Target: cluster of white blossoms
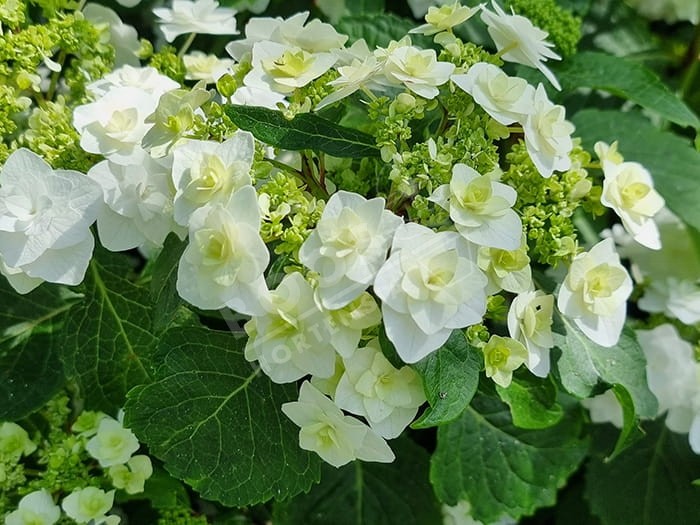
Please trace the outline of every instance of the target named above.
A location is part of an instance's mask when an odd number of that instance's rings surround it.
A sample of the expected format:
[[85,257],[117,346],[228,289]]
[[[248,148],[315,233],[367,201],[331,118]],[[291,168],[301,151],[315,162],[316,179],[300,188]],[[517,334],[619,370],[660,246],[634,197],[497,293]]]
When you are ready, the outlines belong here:
[[[443,91],[462,89],[497,123],[523,135],[527,152],[543,178],[570,169],[573,126],[566,120],[564,107],[551,103],[542,84],[535,87],[482,61],[464,70],[438,58],[435,50],[415,47],[408,36],[372,51],[362,39],[346,47],[348,37],[303,12],[289,18],[251,18],[242,37],[225,46],[232,59],[222,60],[194,53],[184,60],[194,85],[186,88],[152,68],[125,64],[87,87],[91,100],[75,109],[73,123],[85,151],[103,157],[86,174],[52,169],[34,153],[21,149],[12,154],[0,172],[0,270],[21,294],[45,281],[73,285],[82,281],[94,247],[90,227],[95,222],[101,245],[112,251],[138,249],[150,257],[172,232],[187,243],[177,268],[177,292],[189,304],[204,310],[228,308],[247,316],[245,356],[276,383],[302,382],[299,399],[281,408],[300,428],[300,444],[337,467],[352,460],[391,461],[394,456],[385,440],[397,437],[409,425],[426,399],[420,376],[410,366],[438,351],[453,332],[484,322],[489,297],[502,291],[514,294],[507,315],[508,338],[493,334],[482,346],[486,376],[507,389],[514,371],[523,365],[540,378],[549,374],[554,305],[598,345],[614,346],[619,338],[633,283],[609,238],[575,257],[556,297],[535,288],[515,189],[501,181],[498,166],[483,174],[463,162],[450,161],[451,179],[427,195],[429,202],[450,218],[437,229],[407,221],[381,197],[369,198],[347,191],[331,191],[321,215],[289,261],[294,263],[272,290],[265,276],[273,256],[261,233],[266,197],[259,192],[267,173],[256,180],[255,162],[273,150],[242,129],[230,133],[224,141],[204,140],[191,132],[205,120],[209,100],[280,109],[289,103],[289,96],[331,70],[338,74],[328,84],[330,94],[308,111],[325,107],[359,91],[372,99],[376,93],[435,99]],[[425,24],[416,29],[449,47],[453,28],[480,13],[502,59],[534,67],[559,86],[544,61],[558,58],[540,30],[523,17],[505,13],[496,3],[467,9],[457,3],[429,10]],[[597,146],[605,178],[602,202],[614,210],[637,241],[655,249],[660,245],[653,217],[663,204],[643,166],[620,159],[613,146]],[[88,436],[87,451],[108,471],[116,487],[136,492],[150,474],[150,461],[134,454],[139,442],[117,421],[104,417]],[[175,0],[171,8],[155,8],[168,42],[185,33],[237,34],[235,12],[211,0]],[[110,509],[112,494],[85,490],[67,497],[63,509],[77,520],[105,522],[114,518],[87,517],[87,508]],[[228,100],[206,86],[231,69],[242,73]],[[384,354],[377,335],[383,329],[406,366],[396,367]]]
[[[128,495],[144,492],[144,483],[153,473],[151,461],[147,455],[133,455],[140,447],[138,440],[130,430],[124,427],[119,421],[99,412],[83,412],[70,429],[79,436],[81,445],[99,464],[107,473],[115,489],[123,489]],[[115,490],[105,491],[93,485],[74,490],[62,499],[60,506],[54,501],[53,497],[45,488],[28,493],[20,500],[16,509],[6,515],[4,521],[5,525],[54,525],[64,514],[74,522],[95,525],[118,525],[121,521],[120,516],[108,513],[113,507]],[[28,456],[36,450],[37,446],[22,427],[14,423],[0,423],[0,460],[18,462],[22,456]]]

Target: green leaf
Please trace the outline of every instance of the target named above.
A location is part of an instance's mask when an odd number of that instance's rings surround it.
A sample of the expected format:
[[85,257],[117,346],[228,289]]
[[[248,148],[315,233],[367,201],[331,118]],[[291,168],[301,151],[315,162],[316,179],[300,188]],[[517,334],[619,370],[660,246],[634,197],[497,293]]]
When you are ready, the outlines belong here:
[[674,434],[665,427],[662,419],[645,426],[646,437],[622,453],[614,461],[606,462],[600,458],[594,458],[589,464],[586,477],[586,496],[590,503],[592,512],[600,518],[603,525],[622,525],[699,524],[698,511],[700,504],[700,490],[691,484],[700,471],[700,457],[692,453],[689,447],[687,434]]
[[379,156],[379,151],[376,147],[374,138],[370,135],[353,129],[340,126],[331,121],[310,113],[302,113],[289,120],[281,112],[260,107],[228,105],[225,110],[230,119],[240,128],[250,132],[259,140],[275,147],[294,151],[307,149],[321,151],[336,157],[361,158]]
[[644,436],[644,434],[640,427],[640,421],[635,412],[634,402],[630,394],[622,385],[617,384],[612,387],[614,395],[620,404],[623,414],[623,427],[619,434],[614,448],[611,454],[606,460],[608,461],[613,459]]
[[151,332],[152,320],[148,290],[137,286],[123,277],[129,269],[129,260],[123,256],[97,251],[88,268],[82,288],[84,292],[84,299],[71,310],[65,327],[66,339],[64,345],[63,358],[67,373],[76,380],[88,409],[97,409],[115,414],[123,405],[127,391],[134,386],[149,381],[151,373],[151,354],[155,348],[156,338]]
[[551,379],[528,378],[524,379],[514,378],[507,389],[497,385],[496,389],[500,398],[510,407],[512,420],[515,426],[526,429],[538,429],[550,427],[558,423],[564,415],[563,407],[556,402],[557,390]]
[[184,303],[176,290],[178,264],[187,242],[180,240],[176,235],[171,233],[167,238],[161,251],[154,263],[150,291],[153,304],[153,330],[160,333],[178,321],[190,311],[184,309]]
[[454,506],[460,500],[470,501],[474,518],[485,523],[497,521],[505,514],[515,518],[531,514],[539,507],[552,505],[556,500],[556,494],[584,458],[587,448],[587,442],[579,438],[581,427],[578,412],[567,414],[558,425],[541,430],[525,430],[513,426],[508,406],[493,397],[477,396],[458,421],[438,427],[437,446],[431,465],[431,480],[439,500]]
[[310,492],[283,503],[275,505],[273,522],[277,525],[355,525],[361,524],[374,525],[414,525],[437,524],[442,522],[439,505],[428,481],[429,462],[427,452],[406,438],[401,438],[391,442],[397,458],[393,463],[385,464],[356,461],[339,469],[324,464],[320,484],[312,488]]
[[601,90],[634,102],[645,108],[657,113],[666,119],[683,126],[700,127],[700,120],[654,73],[638,63],[622,58],[606,54],[593,52],[583,52],[569,58],[560,65],[552,67],[560,82],[564,91],[573,91],[582,87]]
[[658,130],[646,119],[637,113],[622,113],[614,111],[582,110],[571,118],[577,129],[576,134],[582,138],[584,147],[591,150],[596,141],[601,140],[608,142],[619,140],[619,149],[626,160],[639,162],[645,166],[653,176],[656,188],[666,201],[667,205],[681,220],[700,230],[700,183],[700,153],[693,148],[689,141],[671,133]]
[[206,498],[218,501],[229,506],[245,506],[274,498],[283,499],[308,490],[320,476],[320,461],[317,456],[299,448],[297,427],[281,413],[280,406],[286,402],[296,400],[298,391],[295,385],[276,385],[243,357],[243,340],[224,332],[215,332],[206,328],[176,327],[169,330],[162,336],[157,356],[161,364],[153,383],[138,387],[131,391],[126,406],[126,423],[149,448],[150,452],[163,461],[166,469],[174,476],[185,481]]
[[65,378],[60,356],[61,346],[61,330],[71,304],[63,297],[65,289],[45,284],[26,295],[20,295],[14,291],[4,277],[0,277],[0,364],[0,421],[14,421],[22,418],[41,407],[63,387]]
[[438,351],[434,352],[417,363],[412,367],[422,376],[426,396],[430,405],[423,413],[420,418],[413,423],[412,428],[425,428],[449,422],[457,418],[470,403],[477,389],[479,380],[479,373],[482,368],[481,352],[469,344],[461,331],[455,329],[447,341]]
[[648,387],[646,379],[646,359],[632,329],[625,327],[616,346],[609,348],[603,347],[589,340],[571,320],[562,316],[562,322],[566,330],[566,336],[555,335],[556,342],[562,353],[557,363],[562,384],[568,392],[580,398],[589,397],[600,380],[612,385],[621,385],[629,394],[634,404],[635,413],[639,417],[652,418],[656,416],[658,405],[657,400]]
[[[391,14],[366,14],[341,18],[336,27],[338,31],[349,36],[349,44],[360,39],[365,39],[370,49],[377,47],[387,47],[392,40],[397,41],[407,35],[409,30],[419,25],[412,20]],[[424,47],[430,47],[430,40],[423,38],[418,35],[410,35],[414,44]],[[427,41],[427,45],[423,45]]]

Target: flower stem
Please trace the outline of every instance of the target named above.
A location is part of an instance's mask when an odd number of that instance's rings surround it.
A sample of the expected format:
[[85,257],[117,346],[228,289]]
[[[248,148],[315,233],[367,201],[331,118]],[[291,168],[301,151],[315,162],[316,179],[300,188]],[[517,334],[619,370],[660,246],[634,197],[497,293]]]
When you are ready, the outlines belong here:
[[192,44],[196,37],[196,33],[190,33],[180,49],[177,56],[180,58],[185,54]]

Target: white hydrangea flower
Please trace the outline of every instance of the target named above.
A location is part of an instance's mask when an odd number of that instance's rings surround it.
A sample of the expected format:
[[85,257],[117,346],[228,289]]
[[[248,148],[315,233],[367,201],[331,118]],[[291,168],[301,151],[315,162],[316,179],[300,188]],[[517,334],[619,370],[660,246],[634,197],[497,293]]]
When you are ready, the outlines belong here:
[[381,322],[381,313],[372,295],[364,291],[361,295],[342,308],[335,310],[329,311],[332,333],[331,344],[341,357],[349,357],[357,349],[364,329],[376,326]]
[[384,355],[379,345],[379,340],[375,338],[368,342],[366,346],[358,349],[350,356],[344,359],[344,372],[339,381],[333,399],[339,407],[352,413],[365,417],[372,429],[384,438],[391,439],[399,436],[415,417],[419,408],[426,400],[420,376],[408,365],[396,370]]
[[96,435],[87,442],[85,447],[88,453],[99,462],[102,467],[107,467],[124,464],[128,461],[132,454],[138,450],[139,446],[138,440],[131,430],[126,428],[118,421],[112,418],[106,417],[101,420],[98,427]]
[[679,320],[685,324],[691,325],[700,322],[700,282],[687,279],[680,279],[673,277],[653,279],[644,290],[644,294],[638,301],[639,308],[645,311],[653,313],[660,313]]
[[601,346],[610,347],[617,343],[624,324],[626,313],[626,302],[632,291],[632,281],[626,270],[621,264],[612,239],[604,239],[591,248],[589,252],[580,254],[575,257],[559,292],[557,306],[564,315],[571,318],[587,337]]
[[319,110],[344,98],[352,94],[363,87],[370,89],[376,88],[376,79],[383,65],[375,56],[370,55],[361,60],[355,59],[351,64],[338,67],[337,70],[340,75],[339,77],[329,82],[328,85],[337,89],[328,95],[317,104],[316,110]]
[[425,18],[426,24],[423,24],[409,31],[409,33],[418,33],[429,36],[445,31],[451,31],[452,28],[463,23],[476,14],[482,8],[482,4],[474,7],[462,6],[458,0],[452,4],[447,4],[440,6],[429,6]]
[[516,525],[516,521],[508,516],[504,516],[497,521],[486,524],[474,519],[471,515],[471,504],[465,500],[461,500],[454,506],[442,505],[442,510],[443,520],[442,525]]
[[71,285],[79,284],[83,278],[92,254],[94,240],[89,228],[96,218],[102,204],[102,190],[98,185],[81,173],[69,170],[54,170],[38,155],[22,147],[9,156],[0,173],[0,256],[12,276],[19,270],[31,278]]
[[424,50],[410,45],[398,45],[385,50],[379,50],[379,58],[386,57],[382,71],[389,85],[403,85],[411,91],[427,99],[434,99],[439,93],[438,86],[445,84],[453,73],[455,68],[454,64],[438,61],[435,50],[429,49]]
[[113,465],[109,468],[108,473],[114,487],[123,490],[129,494],[137,494],[144,491],[145,481],[150,478],[153,472],[152,463],[149,457],[145,455],[137,455],[132,457],[124,464]]
[[549,349],[554,346],[553,334],[551,329],[554,303],[554,297],[539,290],[523,292],[513,299],[507,317],[507,324],[509,333],[512,338],[522,343],[528,349],[528,357],[526,363],[527,368],[535,375],[539,377],[546,377],[550,369],[550,360]]
[[185,78],[189,80],[202,80],[208,83],[214,83],[234,65],[233,59],[220,58],[215,55],[206,53],[199,51],[194,51],[182,57],[186,72]]
[[240,313],[251,315],[264,313],[262,303],[267,292],[263,273],[269,262],[269,253],[260,235],[260,216],[255,189],[251,186],[246,186],[235,192],[226,204],[219,203],[201,208],[194,212],[190,220],[189,243],[182,256],[178,268],[177,289],[180,296],[186,301],[202,309],[218,309],[227,306]]
[[484,356],[485,371],[486,377],[490,378],[501,387],[506,388],[512,383],[512,372],[528,361],[528,351],[522,343],[514,339],[496,335],[492,335],[489,340],[482,348]]
[[235,16],[236,10],[220,6],[216,0],[173,0],[171,8],[154,8],[153,12],[159,19],[158,24],[165,37],[166,41],[171,42],[179,35],[188,33],[226,35],[238,35]]
[[87,91],[97,98],[102,97],[112,90],[121,87],[130,87],[139,89],[158,98],[165,93],[172,90],[180,88],[180,84],[166,76],[160,73],[154,67],[134,67],[130,65],[125,65],[107,74],[103,77],[93,82],[86,87]]
[[336,405],[306,380],[300,388],[299,401],[282,404],[282,412],[301,428],[299,434],[300,448],[315,452],[325,461],[337,468],[356,459],[367,461],[390,463],[396,458],[387,443],[366,425],[355,418],[344,415]]
[[540,174],[546,178],[550,177],[554,171],[567,171],[571,166],[570,152],[573,148],[573,142],[571,136],[575,127],[566,119],[565,107],[554,104],[549,100],[542,84],[539,84],[535,92],[530,112],[522,123],[524,132],[526,148],[530,157]]
[[61,506],[68,516],[80,524],[87,523],[94,519],[94,525],[105,523],[106,513],[111,509],[113,504],[115,491],[106,492],[96,487],[91,486],[81,489],[75,490],[63,499]]
[[55,504],[51,495],[47,490],[44,489],[32,492],[22,497],[16,510],[5,516],[5,525],[54,525],[60,518],[61,513],[59,507]]
[[174,201],[174,218],[177,223],[186,226],[193,212],[205,205],[226,204],[234,192],[243,187],[251,184],[250,172],[255,151],[255,142],[251,133],[239,130],[228,139],[221,143],[210,141],[189,140],[180,144],[173,149],[172,179],[176,189]]
[[617,164],[621,164],[624,160],[623,156],[619,153],[617,140],[610,144],[608,144],[602,141],[597,141],[594,146],[594,150],[601,163],[607,162]]
[[448,339],[452,329],[461,328],[480,322],[486,308],[486,278],[473,261],[474,256],[468,244],[455,232],[436,233],[426,227],[413,223],[401,225],[397,230],[393,240],[390,257],[378,272],[374,285],[374,291],[382,300],[382,313],[388,337],[394,344],[400,357],[407,363],[414,363],[436,350]]
[[44,279],[31,277],[24,273],[21,269],[9,267],[0,256],[0,273],[7,279],[9,283],[16,292],[22,294],[27,294],[44,282]]
[[243,78],[246,86],[262,89],[268,89],[283,94],[289,94],[299,87],[303,87],[329,70],[335,64],[337,57],[329,52],[311,53],[300,48],[269,41],[254,43],[252,54],[252,70]]
[[481,247],[478,252],[477,262],[479,267],[489,279],[489,285],[485,293],[491,295],[503,290],[513,293],[521,293],[532,289],[532,274],[527,253],[528,248],[526,239],[523,234],[522,245],[517,250],[504,250],[497,248]]
[[0,458],[14,462],[18,462],[22,455],[27,456],[35,451],[38,446],[30,439],[26,430],[17,424],[12,422],[3,422],[0,426]]
[[517,197],[516,191],[508,185],[495,181],[488,175],[481,175],[473,169],[464,164],[454,164],[450,183],[437,188],[429,198],[431,200],[449,212],[457,230],[464,238],[476,244],[506,250],[515,250],[520,247],[522,235],[522,223],[516,212],[512,209]]
[[677,433],[687,433],[691,447],[696,454],[700,454],[700,365],[695,358],[692,345],[680,337],[676,328],[668,323],[649,330],[640,330],[636,332],[640,345],[644,351],[647,362],[647,380],[649,387],[659,402],[659,414],[668,412],[665,422],[668,428]]
[[535,93],[535,89],[522,78],[508,76],[497,66],[482,61],[471,66],[465,74],[452,75],[451,79],[456,85],[473,97],[475,102],[481,106],[492,118],[503,125],[507,125],[524,120],[531,110]]
[[138,66],[140,62],[137,54],[141,46],[136,29],[132,26],[124,23],[115,11],[107,7],[94,3],[88,3],[82,8],[82,13],[85,19],[93,23],[98,29],[109,33],[108,40],[109,44],[113,46],[115,51],[115,57],[114,61],[115,65],[125,65]]
[[331,196],[316,227],[300,248],[299,257],[301,262],[319,275],[318,280],[317,296],[324,308],[331,310],[342,308],[355,299],[371,284],[384,261],[394,233],[397,227],[402,223],[402,219],[384,208],[385,202],[383,198],[375,198],[368,200],[357,194],[344,191],[339,191]]
[[622,428],[624,423],[623,411],[619,402],[612,389],[608,389],[602,394],[589,398],[581,400],[581,404],[589,411],[590,418],[592,422],[597,424],[604,423],[610,423],[618,428]]
[[604,174],[603,189],[601,197],[601,203],[610,208],[621,218],[624,228],[637,242],[649,248],[659,250],[661,246],[659,230],[652,218],[663,208],[665,201],[654,188],[653,181],[650,174],[641,164],[634,162],[623,162],[619,163],[603,161],[602,165]]
[[244,86],[240,86],[229,99],[232,104],[246,106],[257,106],[275,110],[279,109],[279,105],[288,106],[285,95],[272,91],[267,85],[263,88]]
[[493,0],[491,4],[495,12],[482,8],[481,18],[487,26],[488,32],[495,44],[503,60],[522,64],[540,70],[544,75],[557,90],[561,89],[560,85],[552,72],[543,63],[549,59],[561,60],[560,56],[550,49],[555,46],[546,40],[548,33],[534,26],[528,18],[518,15],[505,13],[501,7]]
[[151,124],[146,123],[146,118],[154,112],[158,104],[158,97],[141,89],[132,87],[119,87],[110,90],[102,97],[94,102],[76,107],[73,112],[73,124],[80,135],[80,146],[87,152],[102,155],[117,163],[126,164],[139,160],[141,152],[141,141],[151,127]]
[[335,351],[330,342],[332,332],[328,314],[320,310],[314,299],[314,292],[311,286],[300,273],[295,272],[285,276],[277,288],[269,293],[265,314],[254,316],[244,327],[249,336],[244,355],[249,362],[257,359],[263,371],[276,383],[285,383],[295,381],[309,374],[323,378],[327,378],[333,375],[335,368]]
[[129,165],[116,164],[108,160],[98,163],[89,170],[87,176],[102,186],[105,204],[97,219],[97,228],[101,243],[107,249],[113,251],[122,251],[134,248],[148,246],[160,247],[169,233],[175,231],[181,236],[185,233],[173,220],[173,202],[174,192],[171,184],[169,162],[157,161],[144,154],[140,162]]

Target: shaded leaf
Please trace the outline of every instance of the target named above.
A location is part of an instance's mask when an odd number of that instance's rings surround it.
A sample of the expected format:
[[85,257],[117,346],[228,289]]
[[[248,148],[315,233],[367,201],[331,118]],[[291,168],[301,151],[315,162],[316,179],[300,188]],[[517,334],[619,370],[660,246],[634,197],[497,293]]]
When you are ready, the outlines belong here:
[[482,362],[481,352],[469,344],[461,331],[455,329],[445,344],[439,349],[412,366],[422,377],[427,399],[430,405],[423,413],[420,418],[413,423],[412,428],[425,428],[449,422],[457,418],[469,404],[477,390]]
[[514,425],[521,428],[530,429],[537,429],[550,427],[558,423],[564,415],[563,408],[556,402],[557,392],[556,387],[550,379],[529,378],[525,380],[514,378],[510,385],[506,389],[496,384],[496,389],[500,398],[510,407],[511,415]]
[[300,449],[298,443],[298,428],[281,413],[280,406],[286,402],[296,400],[298,392],[295,384],[276,385],[243,357],[243,340],[224,332],[217,332],[204,328],[174,327],[163,335],[157,355],[161,365],[152,384],[140,386],[131,391],[126,406],[126,423],[149,448],[151,453],[162,460],[167,470],[174,476],[185,481],[204,497],[231,506],[246,506],[274,498],[283,499],[307,490],[319,479],[320,461],[318,457]]
[[[400,17],[393,14],[365,14],[361,15],[344,17],[335,25],[338,31],[350,37],[349,44],[360,39],[365,39],[370,49],[377,47],[387,47],[392,40],[397,41],[407,35],[409,30],[417,26],[416,22],[410,19]],[[430,40],[418,35],[410,35],[414,44],[426,48],[430,47]]]
[[289,121],[281,112],[260,107],[228,105],[225,110],[230,119],[241,129],[251,132],[258,140],[275,147],[295,151],[307,149],[321,151],[336,157],[362,158],[380,155],[372,136],[353,129],[340,126],[331,121],[310,113],[301,113]]

